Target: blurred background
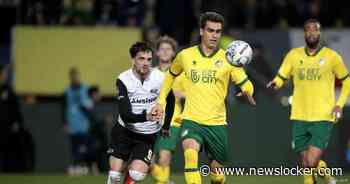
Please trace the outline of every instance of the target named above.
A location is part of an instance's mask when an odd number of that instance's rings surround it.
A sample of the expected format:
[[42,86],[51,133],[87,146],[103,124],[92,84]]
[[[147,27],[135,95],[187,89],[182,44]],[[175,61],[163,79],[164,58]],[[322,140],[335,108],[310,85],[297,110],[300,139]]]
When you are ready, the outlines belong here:
[[[231,40],[239,39],[247,41],[254,48],[254,60],[245,70],[256,86],[257,107],[253,108],[233,97],[235,88],[231,87],[227,100],[228,106],[228,116],[231,140],[232,165],[245,167],[274,166],[295,166],[297,158],[291,147],[291,124],[289,120],[288,96],[292,93],[289,86],[278,95],[265,90],[266,83],[273,78],[284,56],[290,48],[304,45],[302,25],[306,19],[317,18],[322,24],[322,42],[342,54],[345,64],[350,67],[350,12],[348,7],[338,1],[320,0],[160,0],[0,0],[0,62],[1,66],[0,99],[1,158],[0,172],[74,172],[71,148],[86,154],[88,170],[96,174],[107,170],[107,162],[105,152],[111,128],[118,110],[114,102],[115,81],[120,72],[130,67],[129,48],[134,41],[145,40],[154,43],[161,35],[168,35],[176,39],[182,48],[199,40],[197,23],[201,11],[216,11],[224,15],[226,19],[225,30],[221,45],[223,49]],[[82,95],[91,100],[93,109],[86,114],[90,147],[72,148],[71,139],[75,132],[66,129],[66,120],[64,116],[67,106],[67,87],[76,83],[85,87]],[[335,126],[325,158],[330,165],[350,169],[350,111],[347,105],[344,109],[345,118]],[[178,172],[182,169],[182,153],[179,147],[174,167]],[[84,167],[80,172],[85,173]]]

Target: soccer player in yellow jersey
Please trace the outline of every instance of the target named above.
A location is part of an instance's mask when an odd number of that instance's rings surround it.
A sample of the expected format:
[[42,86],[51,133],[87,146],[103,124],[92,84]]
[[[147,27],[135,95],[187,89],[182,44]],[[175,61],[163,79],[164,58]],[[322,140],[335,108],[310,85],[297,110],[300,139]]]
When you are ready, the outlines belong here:
[[[176,147],[179,137],[181,122],[181,114],[183,109],[184,89],[184,85],[185,79],[184,75],[182,75],[176,79],[172,88],[172,91],[175,97],[175,102],[173,107],[169,108],[172,113],[167,114],[165,121],[171,121],[170,130],[170,136],[168,137],[158,136],[155,147],[155,151],[157,154],[157,160],[152,169],[152,174],[154,178],[157,182],[157,184],[165,184],[169,182],[170,174],[170,166],[172,153],[175,151]],[[158,68],[165,73],[167,72],[174,57],[177,49],[177,42],[173,38],[166,36],[162,36],[158,41],[156,45],[156,53],[159,63]]]
[[[290,120],[291,119],[293,123],[292,136],[293,136],[292,147],[300,156],[304,168],[316,168],[327,167],[325,162],[320,159],[324,150],[327,146],[330,137],[333,124],[342,116],[342,109],[347,99],[349,93],[350,85],[349,73],[340,55],[332,49],[325,47],[320,44],[320,24],[316,19],[311,19],[305,22],[304,27],[305,47],[291,49],[285,57],[276,77],[267,86],[268,88],[279,89],[287,79],[292,78],[294,87]],[[342,80],[342,87],[339,99],[335,102],[335,78]],[[315,183],[315,178],[311,175],[304,175],[304,184],[311,184]],[[327,174],[324,178],[327,184],[334,184],[336,180]]]
[[187,80],[186,85],[186,97],[184,109],[182,116],[182,125],[181,133],[182,145],[184,150],[185,166],[185,179],[187,184],[201,184],[201,177],[198,168],[198,152],[202,149],[206,151],[210,161],[211,173],[211,182],[217,184],[221,184],[225,183],[225,176],[217,173],[215,168],[224,166],[228,159],[228,141],[226,115],[225,100],[230,79],[242,89],[242,95],[249,99],[250,103],[255,104],[253,97],[253,85],[248,79],[243,68],[231,66],[227,61],[225,57],[225,51],[220,49],[218,45],[222,34],[224,23],[224,19],[220,14],[213,12],[206,12],[200,16],[200,30],[201,40],[199,44],[181,50],[176,56],[171,65],[169,70],[166,75],[157,105],[152,110],[153,116],[161,116],[164,110],[165,100],[172,86],[174,78],[184,73]]
[[168,70],[170,66],[173,59],[174,59],[178,44],[177,43],[174,39],[168,36],[163,36],[159,38],[156,43],[156,54],[158,61],[158,69],[163,72],[166,73]]

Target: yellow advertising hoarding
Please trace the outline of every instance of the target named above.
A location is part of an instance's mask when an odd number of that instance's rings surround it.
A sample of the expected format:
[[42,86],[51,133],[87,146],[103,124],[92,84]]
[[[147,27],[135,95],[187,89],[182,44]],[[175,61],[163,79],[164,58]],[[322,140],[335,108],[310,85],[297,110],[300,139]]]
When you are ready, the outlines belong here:
[[131,66],[129,51],[130,46],[141,38],[141,34],[139,29],[125,28],[101,27],[15,27],[13,34],[13,56],[15,80],[15,89],[20,94],[60,95],[69,83],[68,72],[71,67],[77,67],[81,74],[82,81],[89,85],[98,85],[102,94],[109,96],[114,95],[116,77],[124,70]]

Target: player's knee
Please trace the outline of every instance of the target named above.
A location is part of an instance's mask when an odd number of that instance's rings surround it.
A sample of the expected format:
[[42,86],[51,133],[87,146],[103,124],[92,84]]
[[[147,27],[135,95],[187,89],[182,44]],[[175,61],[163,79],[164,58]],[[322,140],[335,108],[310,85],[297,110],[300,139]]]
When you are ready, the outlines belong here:
[[169,154],[170,155],[166,154],[168,155],[161,155],[159,159],[159,165],[163,167],[169,166],[171,161],[171,155]]
[[194,149],[198,151],[199,151],[200,147],[200,145],[197,141],[197,140],[191,138],[188,138],[184,139],[182,143],[183,147],[184,150],[189,149]]
[[117,171],[109,171],[108,180],[107,179],[107,184],[119,184],[121,180],[121,173]]
[[129,176],[135,181],[141,181],[145,179],[146,175],[147,174],[139,171],[133,170],[129,170]]
[[308,167],[312,168],[316,168],[318,164],[319,160],[318,159],[313,157],[309,157],[308,160]]

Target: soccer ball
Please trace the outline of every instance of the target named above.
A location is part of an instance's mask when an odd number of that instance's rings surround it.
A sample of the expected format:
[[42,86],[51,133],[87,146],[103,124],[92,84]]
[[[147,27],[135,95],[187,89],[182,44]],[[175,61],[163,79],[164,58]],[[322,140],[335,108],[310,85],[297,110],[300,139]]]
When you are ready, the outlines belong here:
[[252,49],[248,43],[244,41],[238,40],[234,40],[236,41],[231,42],[228,46],[225,53],[227,61],[232,65],[237,67],[241,67],[250,63],[252,59],[253,52]]

